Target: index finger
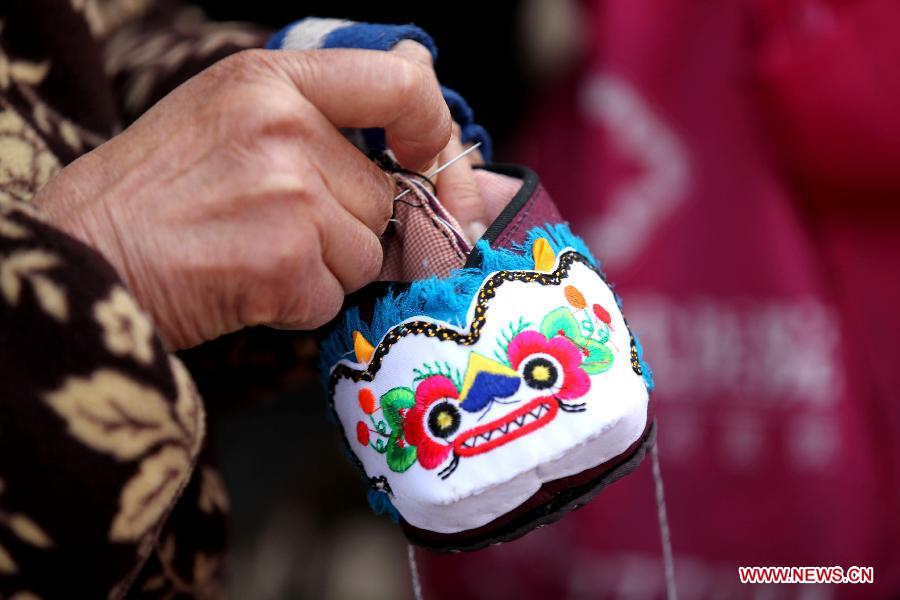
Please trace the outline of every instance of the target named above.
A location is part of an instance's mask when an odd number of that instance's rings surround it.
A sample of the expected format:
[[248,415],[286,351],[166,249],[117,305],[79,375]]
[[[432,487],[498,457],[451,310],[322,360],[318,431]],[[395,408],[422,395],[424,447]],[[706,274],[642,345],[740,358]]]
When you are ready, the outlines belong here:
[[273,65],[336,127],[361,128],[385,128],[388,144],[400,163],[408,168],[419,170],[431,162],[447,144],[451,134],[452,120],[433,71],[420,63],[394,53],[364,50],[331,49],[307,51],[266,51]]

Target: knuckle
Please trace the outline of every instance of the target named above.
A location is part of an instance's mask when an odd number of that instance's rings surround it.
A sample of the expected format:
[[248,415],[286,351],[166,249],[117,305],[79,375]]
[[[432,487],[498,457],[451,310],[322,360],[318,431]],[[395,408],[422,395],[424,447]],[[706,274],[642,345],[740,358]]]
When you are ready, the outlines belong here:
[[379,199],[374,205],[375,218],[374,229],[374,233],[380,235],[384,233],[388,226],[390,221],[393,216],[393,199],[388,191],[384,198]]
[[[302,156],[295,145],[286,140],[261,136],[250,146],[251,150],[247,153],[251,162],[249,166],[255,171],[254,175],[260,183],[263,190],[267,191],[266,182],[284,182],[284,191],[293,199],[304,199],[310,194],[308,178],[302,165]],[[270,190],[276,193],[280,191],[277,186]]]
[[244,49],[228,56],[217,62],[213,67],[225,74],[231,74],[244,72],[260,64],[263,60],[264,51],[259,49]]
[[359,242],[359,250],[358,279],[352,282],[347,291],[354,291],[376,279],[381,271],[383,259],[383,253],[379,239],[373,234],[367,233]]
[[269,94],[256,106],[259,122],[259,126],[254,133],[262,143],[272,140],[279,140],[285,142],[293,151],[289,153],[294,156],[298,155],[297,149],[304,146],[305,142],[316,136],[317,130],[321,125],[321,121],[317,116],[309,103],[297,97],[286,97]]
[[271,235],[263,250],[248,258],[248,267],[252,272],[250,291],[244,305],[242,320],[248,325],[285,322],[292,312],[298,290],[302,286],[311,257],[316,254],[312,248],[313,243],[301,232],[288,232],[277,235]]
[[411,103],[422,97],[429,79],[426,75],[425,71],[423,67],[411,61],[396,56],[392,61],[391,85],[396,89],[403,102],[407,104]]
[[343,303],[344,293],[339,283],[320,262],[314,270],[307,274],[307,283],[294,301],[289,311],[282,316],[280,321],[311,328],[317,327],[326,323],[337,315]]
[[300,230],[290,227],[282,227],[280,232],[269,232],[268,240],[264,241],[265,250],[261,252],[256,262],[255,269],[257,276],[263,284],[276,288],[292,285],[301,272],[304,259],[314,252],[314,242]]
[[254,132],[270,113],[266,104],[268,100],[256,87],[240,85],[236,86],[226,84],[219,87],[218,93],[208,101],[211,111],[219,117],[218,122],[223,131],[243,133],[249,140]]
[[242,305],[240,317],[240,321],[247,326],[252,326],[275,322],[280,311],[281,296],[278,291],[269,286],[261,285],[254,285],[247,295]]
[[408,45],[408,50],[415,60],[422,64],[423,66],[427,65],[431,69],[432,59],[432,55],[430,50],[420,43],[413,41],[405,41]]

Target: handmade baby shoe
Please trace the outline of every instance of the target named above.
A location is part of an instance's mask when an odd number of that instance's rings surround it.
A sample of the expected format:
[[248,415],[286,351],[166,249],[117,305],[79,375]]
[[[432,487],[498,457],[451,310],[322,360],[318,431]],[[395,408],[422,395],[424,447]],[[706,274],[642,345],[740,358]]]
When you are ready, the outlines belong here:
[[386,234],[384,280],[356,294],[327,333],[322,345],[323,375],[328,396],[351,455],[366,476],[374,509],[393,513],[412,542],[439,551],[468,550],[515,538],[585,503],[604,486],[636,468],[654,437],[648,394],[652,384],[639,347],[619,309],[619,303],[582,240],[572,234],[532,172],[519,167],[494,167],[477,172],[479,187],[495,219],[479,242],[470,248],[453,219],[427,187],[414,178],[398,177],[402,187],[411,191],[397,205],[395,226]]
[[[649,407],[650,375],[613,295],[585,244],[568,229],[533,173],[520,167],[493,167],[476,172],[477,183],[493,222],[473,248],[453,218],[420,179],[396,176],[406,193],[395,205],[394,223],[384,237],[384,265],[379,282],[356,294],[324,334],[321,350],[323,381],[351,457],[361,468],[370,487],[370,504],[400,521],[410,541],[437,550],[466,550],[517,537],[588,501],[599,489],[637,467],[654,434]],[[433,39],[414,25],[394,26],[310,18],[289,25],[271,38],[266,48],[293,50],[347,47],[388,51],[403,39],[419,42],[437,57]],[[443,93],[463,143],[479,143],[482,155],[490,161],[490,139],[461,95],[443,87]],[[366,152],[385,150],[383,130],[347,131],[348,137]]]

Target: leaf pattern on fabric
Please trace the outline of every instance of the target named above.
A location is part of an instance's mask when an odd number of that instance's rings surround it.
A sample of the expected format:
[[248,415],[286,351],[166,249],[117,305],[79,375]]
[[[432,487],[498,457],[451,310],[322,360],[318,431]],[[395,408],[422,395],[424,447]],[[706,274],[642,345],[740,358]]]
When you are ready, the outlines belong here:
[[17,306],[23,286],[27,283],[31,286],[39,305],[45,312],[59,321],[66,321],[68,314],[68,302],[62,288],[42,272],[56,267],[61,264],[59,257],[43,250],[35,249],[33,250],[21,250],[4,257],[0,265],[0,290],[8,303],[13,306]]
[[[42,549],[52,548],[54,544],[50,537],[33,519],[22,513],[8,513],[0,508],[0,525],[8,529],[21,541],[31,546]],[[0,575],[12,575],[19,572],[19,567],[8,550],[0,544]],[[2,479],[0,479],[0,495],[6,490]]]
[[0,205],[0,236],[15,240],[25,239],[30,236],[29,230],[20,224],[8,219],[8,213],[10,212],[7,207]]
[[[4,385],[0,426],[0,516],[0,597],[13,600],[76,596],[120,598],[139,594],[162,527],[178,544],[157,597],[213,597],[220,563],[227,496],[217,472],[200,467],[194,480],[188,480],[205,436],[203,403],[186,368],[177,360],[165,354],[148,319],[142,318],[110,265],[54,227],[40,209],[28,204],[64,165],[101,143],[168,90],[172,75],[196,72],[240,46],[259,46],[267,33],[246,31],[232,25],[214,26],[148,0],[66,0],[51,7],[40,0],[34,11],[5,11],[0,22],[0,315],[5,369],[0,369]],[[34,34],[34,21],[49,10],[60,29],[67,31],[65,45]],[[47,485],[73,476],[85,485],[62,490],[66,498],[45,498]],[[102,61],[119,57],[131,61],[121,69],[105,71]],[[22,452],[21,439],[35,435],[34,452]],[[136,43],[125,53],[121,45],[123,28]],[[151,11],[165,18],[144,22],[138,17]],[[5,471],[11,459],[28,468]],[[170,510],[180,510],[187,516],[166,520]],[[110,459],[122,463],[108,470]]]
[[9,552],[0,544],[0,574],[7,575],[12,575],[18,573],[18,567]]
[[129,293],[120,286],[115,286],[107,298],[95,303],[94,316],[103,329],[103,340],[110,352],[116,355],[129,355],[142,364],[150,364],[154,358],[153,345],[153,328],[150,320],[140,309]]
[[[16,110],[0,99],[0,199],[10,200],[29,201],[32,197],[60,168],[59,160],[50,152],[46,144]],[[0,51],[0,61],[4,60]]]
[[175,413],[177,420],[187,437],[190,453],[193,457],[198,453],[204,439],[206,422],[202,399],[188,371],[180,360],[173,356],[169,356],[169,365],[174,377],[177,393],[175,404]]
[[191,468],[191,461],[183,447],[168,445],[142,461],[138,474],[125,485],[120,496],[120,509],[113,521],[109,534],[110,540],[119,542],[132,541],[141,538],[150,527],[156,524],[170,506],[180,490]]
[[169,441],[184,442],[187,435],[173,419],[167,403],[158,390],[143,385],[116,371],[108,369],[99,369],[88,377],[69,377],[61,388],[44,396],[47,402],[67,423],[69,432],[83,443],[94,449],[110,454],[120,460],[128,460],[137,458],[157,444]]
[[23,514],[19,513],[5,518],[0,514],[0,520],[4,520],[13,533],[30,545],[41,548],[48,548],[54,545],[48,534],[30,518]]
[[[184,557],[184,549],[177,544],[175,536],[171,534],[165,534],[156,548],[155,558],[158,563],[153,566],[158,570],[146,578],[140,588],[144,592],[152,592],[152,597],[170,598],[177,597],[204,598],[217,598],[222,596],[222,591],[216,580],[223,561],[222,555],[217,553],[196,552]],[[185,573],[183,567],[190,568],[189,572]]]
[[[23,60],[15,60],[11,58],[4,52],[0,49],[0,89],[6,89],[15,84],[21,84],[35,86],[43,82],[49,70],[49,61],[34,62]],[[5,24],[0,20],[0,34],[2,34]]]
[[198,505],[201,510],[207,513],[211,513],[216,510],[226,514],[229,509],[229,500],[224,482],[218,472],[209,466],[204,466],[201,471],[201,491],[198,497]]

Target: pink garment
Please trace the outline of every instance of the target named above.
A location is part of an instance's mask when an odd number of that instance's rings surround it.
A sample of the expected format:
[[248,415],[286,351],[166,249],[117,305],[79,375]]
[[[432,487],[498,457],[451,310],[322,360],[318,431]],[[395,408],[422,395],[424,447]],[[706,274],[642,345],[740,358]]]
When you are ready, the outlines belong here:
[[[586,2],[584,24],[592,39],[588,62],[541,105],[523,132],[524,163],[534,166],[563,213],[592,246],[620,295],[656,376],[660,452],[681,598],[793,598],[896,597],[900,592],[900,318],[900,34],[900,4],[893,0],[767,0],[736,2],[611,0]],[[592,504],[521,540],[474,554],[418,557],[428,598],[651,598],[663,595],[664,582],[649,460],[637,472],[607,489]],[[753,586],[739,584],[737,565],[875,566],[875,585]]]

